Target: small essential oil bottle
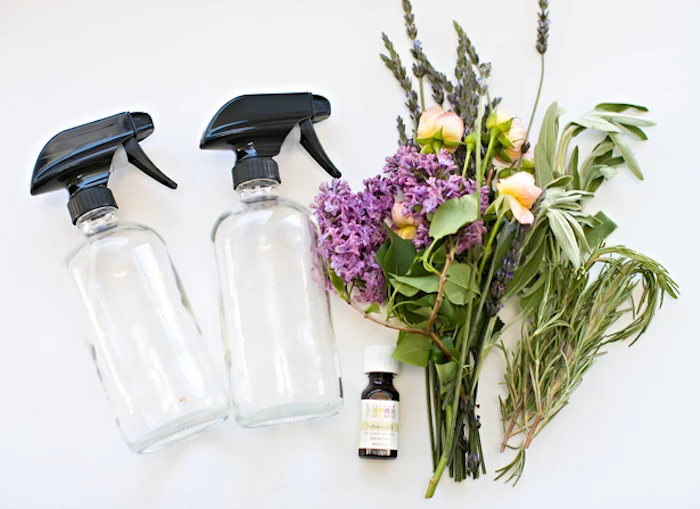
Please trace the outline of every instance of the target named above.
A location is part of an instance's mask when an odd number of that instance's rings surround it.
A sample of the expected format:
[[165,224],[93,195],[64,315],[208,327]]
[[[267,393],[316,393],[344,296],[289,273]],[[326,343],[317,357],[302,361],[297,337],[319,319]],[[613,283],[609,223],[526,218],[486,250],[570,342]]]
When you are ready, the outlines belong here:
[[392,356],[394,348],[390,346],[370,346],[365,349],[365,372],[369,377],[369,383],[362,393],[361,398],[361,416],[359,454],[359,458],[382,459],[396,459],[398,454],[399,416],[399,394],[393,383],[393,379],[399,370],[399,364]]

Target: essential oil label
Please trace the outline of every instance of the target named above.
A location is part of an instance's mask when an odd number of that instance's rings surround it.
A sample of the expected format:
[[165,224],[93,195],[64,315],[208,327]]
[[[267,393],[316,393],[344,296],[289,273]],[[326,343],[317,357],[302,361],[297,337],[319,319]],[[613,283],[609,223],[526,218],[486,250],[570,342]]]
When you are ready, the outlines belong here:
[[399,402],[395,401],[379,400],[361,400],[360,449],[381,450],[389,451],[398,449],[399,413]]

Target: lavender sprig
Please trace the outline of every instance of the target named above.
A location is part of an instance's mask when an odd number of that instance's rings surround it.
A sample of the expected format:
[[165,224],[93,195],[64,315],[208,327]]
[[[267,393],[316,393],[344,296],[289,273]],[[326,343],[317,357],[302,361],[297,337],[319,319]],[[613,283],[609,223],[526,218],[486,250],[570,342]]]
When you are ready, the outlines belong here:
[[455,86],[447,79],[445,74],[438,71],[430,62],[422,48],[422,44],[417,38],[418,33],[415,23],[415,17],[412,11],[412,5],[410,0],[402,0],[406,32],[409,38],[413,42],[411,50],[411,54],[416,62],[412,68],[414,75],[419,79],[426,75],[432,89],[432,97],[438,105],[442,106],[445,100],[445,91],[452,92]]
[[406,105],[410,113],[414,126],[415,131],[417,128],[421,112],[418,102],[418,96],[413,89],[412,84],[405,67],[403,65],[400,57],[396,51],[393,44],[385,33],[381,33],[388,56],[382,53],[380,56],[382,60],[395,77],[406,94]]
[[489,297],[485,307],[486,313],[491,317],[496,316],[503,307],[502,301],[506,291],[508,283],[513,279],[515,272],[519,266],[525,242],[525,234],[528,227],[521,225],[516,232],[510,248],[504,257],[503,264],[496,272],[489,291]]
[[548,17],[549,13],[547,10],[549,6],[549,0],[539,0],[540,11],[538,14],[538,25],[537,34],[538,32],[536,47],[538,52],[543,55],[546,53],[548,41],[550,21]]

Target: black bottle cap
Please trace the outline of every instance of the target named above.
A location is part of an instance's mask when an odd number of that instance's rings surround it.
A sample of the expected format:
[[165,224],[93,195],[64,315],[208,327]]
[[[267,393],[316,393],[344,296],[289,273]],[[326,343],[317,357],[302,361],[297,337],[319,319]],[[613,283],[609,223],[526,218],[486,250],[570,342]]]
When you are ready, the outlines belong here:
[[80,190],[71,196],[68,203],[68,208],[71,215],[71,221],[75,224],[80,217],[89,211],[104,207],[117,207],[112,191],[105,186],[97,186]]
[[333,177],[337,178],[342,175],[325,152],[315,132],[313,124],[327,119],[331,113],[330,102],[324,97],[308,93],[244,95],[230,101],[218,111],[206,129],[200,143],[200,149],[226,149],[235,151],[237,158],[233,171],[235,187],[246,181],[259,178],[269,178],[280,182],[278,166],[271,158],[278,155],[285,139],[297,124],[301,129],[300,143],[320,166]]
[[33,196],[66,188],[70,194],[69,209],[74,224],[80,215],[100,207],[116,205],[113,195],[107,187],[113,159],[119,148],[123,147],[130,163],[160,183],[172,189],[176,188],[177,184],[160,171],[143,151],[138,143],[153,133],[154,127],[151,117],[145,113],[133,113],[125,112],[64,131],[53,137],[41,151],[33,172],[30,191]]
[[236,188],[241,184],[252,180],[263,179],[276,180],[274,181],[281,182],[278,164],[272,158],[264,157],[251,157],[242,159],[233,169],[233,180],[234,188]]

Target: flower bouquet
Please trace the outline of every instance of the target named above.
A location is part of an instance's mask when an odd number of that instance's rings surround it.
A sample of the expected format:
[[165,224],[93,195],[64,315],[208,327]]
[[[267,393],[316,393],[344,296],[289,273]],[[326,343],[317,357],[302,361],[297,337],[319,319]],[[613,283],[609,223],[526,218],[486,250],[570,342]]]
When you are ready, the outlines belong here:
[[[660,264],[623,246],[606,247],[603,242],[616,226],[603,212],[592,214],[583,209],[601,185],[624,166],[640,179],[644,178],[627,140],[647,140],[643,128],[654,125],[643,116],[647,108],[630,104],[604,103],[559,129],[562,112],[555,102],[547,109],[536,144],[530,134],[542,87],[549,28],[548,1],[540,0],[536,50],[543,56],[540,84],[528,127],[499,107],[500,100],[491,97],[488,82],[492,66],[481,61],[465,31],[455,22],[459,51],[453,81],[431,64],[419,41],[410,2],[403,0],[404,19],[411,46],[413,79],[387,35],[383,36],[386,53],[381,56],[405,93],[410,122],[398,117],[399,149],[387,159],[383,173],[364,181],[360,192],[352,192],[346,181],[323,184],[313,206],[321,231],[318,248],[328,265],[329,285],[347,302],[369,320],[398,331],[395,359],[424,368],[433,474],[425,496],[431,497],[445,471],[457,482],[486,473],[481,441],[478,405],[479,374],[492,349],[502,350],[508,364],[503,378],[507,393],[501,404],[504,435],[503,447],[517,450],[515,458],[497,473],[517,482],[523,471],[526,451],[537,434],[568,403],[570,395],[608,343],[638,337],[647,327],[666,294],[677,298],[678,287]],[[590,153],[584,155],[574,141],[584,130],[599,133],[600,140]],[[522,336],[512,352],[500,341],[504,330],[516,323],[522,323]],[[521,306],[518,318],[505,324],[499,313],[508,299]]]

